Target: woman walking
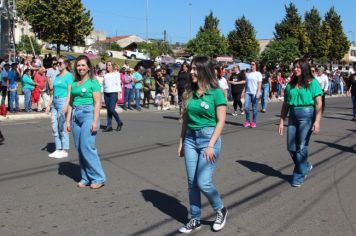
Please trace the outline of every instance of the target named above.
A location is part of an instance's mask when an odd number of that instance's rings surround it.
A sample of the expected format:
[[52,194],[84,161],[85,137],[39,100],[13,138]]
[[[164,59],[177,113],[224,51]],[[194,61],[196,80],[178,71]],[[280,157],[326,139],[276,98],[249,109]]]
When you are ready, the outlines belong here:
[[96,146],[96,137],[100,124],[99,116],[101,105],[101,89],[97,80],[93,77],[92,70],[92,65],[88,57],[83,54],[76,59],[74,67],[75,77],[75,82],[72,84],[70,102],[68,107],[67,120],[67,128],[68,132],[72,131],[75,145],[78,151],[81,174],[81,181],[76,185],[80,188],[83,188],[89,185],[93,189],[101,188],[104,184],[106,179],[101,163]]
[[[257,64],[255,61],[251,61],[251,72],[247,74],[246,79],[245,105],[244,109],[245,109],[246,120],[242,126],[247,127],[256,128],[257,117],[258,111],[258,102],[261,94],[262,78],[262,74],[258,71],[257,70]],[[251,122],[250,115],[250,107],[252,103],[253,113],[253,117]]]
[[105,132],[109,132],[113,131],[112,124],[112,118],[114,115],[114,118],[117,123],[116,131],[120,131],[122,127],[123,123],[115,109],[117,103],[118,97],[121,97],[121,90],[122,92],[120,73],[115,71],[113,71],[113,65],[111,61],[107,61],[106,64],[106,74],[104,75],[103,86],[104,98],[107,111],[107,127],[102,131]]
[[237,107],[238,105],[242,116],[244,113],[245,115],[243,108],[242,110],[242,106],[241,97],[244,91],[246,81],[246,77],[244,71],[240,71],[240,67],[238,65],[233,67],[233,72],[230,77],[228,83],[230,84],[231,88],[231,93],[233,100],[233,107],[234,111],[232,113],[233,117],[238,115],[237,111]]
[[53,134],[55,141],[56,151],[47,156],[54,158],[63,158],[68,157],[69,143],[69,135],[66,129],[65,120],[66,122],[65,113],[67,112],[70,96],[71,86],[74,80],[74,78],[69,68],[70,64],[69,60],[62,57],[60,57],[58,61],[58,68],[60,73],[57,75],[52,84],[53,91],[50,97],[49,105],[46,109],[47,113],[51,107],[52,119],[52,126]]
[[179,145],[178,150],[178,156],[184,157],[188,181],[190,209],[191,218],[189,222],[180,228],[179,232],[184,233],[188,233],[201,227],[200,221],[201,213],[201,192],[207,197],[216,215],[213,227],[213,231],[220,231],[225,225],[228,211],[224,206],[222,200],[213,183],[212,178],[214,172],[216,168],[220,153],[221,145],[221,140],[220,136],[224,126],[226,115],[226,108],[227,102],[222,90],[220,88],[214,72],[214,68],[211,60],[207,57],[197,57],[192,60],[191,75],[191,86],[183,93],[183,119]]
[[294,70],[290,81],[285,90],[285,98],[282,106],[279,127],[279,134],[283,136],[284,122],[289,110],[289,116],[287,134],[287,148],[292,158],[295,165],[292,178],[291,185],[294,187],[298,187],[302,186],[306,177],[312,169],[312,165],[308,162],[308,149],[310,137],[312,132],[317,133],[320,131],[320,122],[322,111],[322,101],[321,97],[323,93],[317,80],[313,76],[308,62],[302,58],[294,62]]

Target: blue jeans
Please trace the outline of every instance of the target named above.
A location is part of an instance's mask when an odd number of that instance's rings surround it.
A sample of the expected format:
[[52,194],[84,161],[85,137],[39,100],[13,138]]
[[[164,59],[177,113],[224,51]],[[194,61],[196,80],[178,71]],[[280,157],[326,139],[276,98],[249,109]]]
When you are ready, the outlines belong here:
[[141,98],[141,89],[135,88],[135,99],[136,109],[139,108],[141,108],[140,102]]
[[353,116],[356,117],[356,96],[352,95],[351,97],[353,106]]
[[209,163],[203,154],[207,146],[214,131],[215,127],[206,127],[196,131],[188,129],[185,136],[184,143],[184,156],[188,182],[189,195],[191,218],[200,219],[201,213],[201,199],[200,190],[207,198],[215,211],[222,209],[224,206],[221,198],[213,183],[212,178],[214,171],[215,171],[221,148],[221,138],[219,137],[214,146],[214,151],[216,159],[215,163]]
[[18,113],[19,109],[19,99],[17,91],[9,91],[9,110],[10,112],[14,112],[14,101],[15,103],[15,108],[16,106],[15,111],[17,111]]
[[104,93],[104,98],[107,111],[107,128],[112,127],[112,117],[114,116],[115,119],[118,125],[122,123],[118,114],[115,109],[116,107],[118,95],[117,91],[112,93]]
[[127,107],[130,108],[131,108],[131,102],[132,98],[133,90],[132,88],[126,88],[125,86],[124,102],[123,106],[124,105],[125,107],[127,103]]
[[69,134],[67,133],[66,126],[65,114],[62,110],[65,105],[67,97],[58,98],[54,97],[53,100],[53,104],[51,108],[52,118],[52,127],[53,135],[55,139],[56,150],[69,150]]
[[[93,122],[94,116],[94,105],[82,105],[80,106],[75,106],[72,113],[72,131],[75,145],[77,149],[79,156],[79,160],[81,172],[81,182],[85,184],[96,183],[104,183],[106,179],[101,163],[96,146],[96,138],[97,132],[91,132],[91,126]],[[98,123],[98,129],[100,126],[99,121]]]
[[253,111],[253,121],[255,124],[257,120],[258,108],[258,99],[257,99],[255,94],[245,94],[245,102],[244,106],[246,118],[246,121],[250,122],[250,107],[252,103]]
[[307,107],[303,108],[291,108],[289,116],[287,134],[287,148],[292,158],[295,165],[292,179],[292,183],[302,184],[304,182],[304,178],[309,172],[310,168],[310,164],[308,161],[308,146],[312,131],[311,130],[315,117],[315,111],[314,107]]
[[32,104],[31,95],[32,91],[28,89],[24,89],[22,90],[24,94],[24,108],[26,112],[30,112],[32,109]]
[[266,110],[267,108],[267,103],[269,95],[270,87],[268,83],[264,84],[262,84],[262,88],[261,101],[261,105],[263,110]]

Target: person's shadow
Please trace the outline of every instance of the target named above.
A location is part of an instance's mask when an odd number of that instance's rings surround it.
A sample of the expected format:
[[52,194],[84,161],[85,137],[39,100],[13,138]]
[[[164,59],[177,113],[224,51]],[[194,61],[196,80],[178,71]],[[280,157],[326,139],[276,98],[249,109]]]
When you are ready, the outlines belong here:
[[48,151],[46,152],[51,153],[55,151],[56,150],[55,143],[47,143],[47,145],[40,150],[44,151]]
[[58,168],[58,175],[64,175],[70,178],[76,182],[78,182],[81,180],[80,169],[79,165],[69,162],[61,162],[63,163],[59,163]]
[[258,163],[244,160],[238,160],[235,162],[237,162],[242,165],[249,169],[250,171],[255,172],[259,172],[267,176],[277,177],[288,182],[290,182],[291,178],[291,175],[285,175],[280,172],[281,171],[276,170],[269,166],[265,164]]

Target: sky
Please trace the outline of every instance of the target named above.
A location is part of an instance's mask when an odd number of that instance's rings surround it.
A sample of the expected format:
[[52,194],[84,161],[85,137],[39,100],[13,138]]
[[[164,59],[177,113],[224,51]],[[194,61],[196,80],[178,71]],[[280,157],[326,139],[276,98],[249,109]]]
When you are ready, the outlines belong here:
[[167,40],[171,43],[186,43],[189,39],[194,38],[200,27],[204,24],[204,20],[211,10],[215,17],[219,18],[219,28],[225,36],[235,28],[235,21],[244,15],[252,24],[256,31],[256,39],[269,39],[273,38],[274,27],[276,23],[281,21],[285,16],[285,6],[292,2],[295,4],[301,17],[315,5],[323,19],[328,10],[333,6],[341,17],[345,33],[350,41],[355,40],[356,28],[356,0],[350,0],[256,0],[252,1],[232,0],[99,0],[82,0],[85,7],[91,11],[95,30],[104,31],[110,36],[136,35],[145,38],[163,39],[166,30]]

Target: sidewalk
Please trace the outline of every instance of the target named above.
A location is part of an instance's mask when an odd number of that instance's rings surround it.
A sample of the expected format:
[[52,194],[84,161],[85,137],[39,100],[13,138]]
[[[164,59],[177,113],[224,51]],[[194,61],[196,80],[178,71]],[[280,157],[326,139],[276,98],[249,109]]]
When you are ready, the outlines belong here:
[[[8,113],[6,117],[2,116],[0,116],[0,121],[6,121],[21,120],[42,119],[47,119],[51,118],[50,113],[40,112],[33,111],[33,112],[28,113],[21,111],[22,112],[14,113]],[[144,108],[140,111],[135,110],[135,108],[133,111],[127,110],[129,111],[125,111],[120,107],[122,106],[117,106],[116,111],[119,113],[131,113],[135,112],[138,113],[151,111],[149,112],[159,111],[156,106],[152,105],[151,104],[149,109]],[[24,101],[24,97],[23,95],[19,95],[20,110],[21,109],[23,108]],[[276,99],[275,98],[268,101],[270,103],[282,102],[282,100]],[[326,96],[327,99],[332,98],[339,97],[343,97],[346,95],[334,95],[332,96]],[[106,115],[106,109],[102,108],[100,112],[100,115]],[[232,101],[229,101],[228,104],[229,107],[232,107]],[[178,109],[173,107],[169,110],[176,110]],[[242,102],[244,102],[244,99],[242,99]]]

